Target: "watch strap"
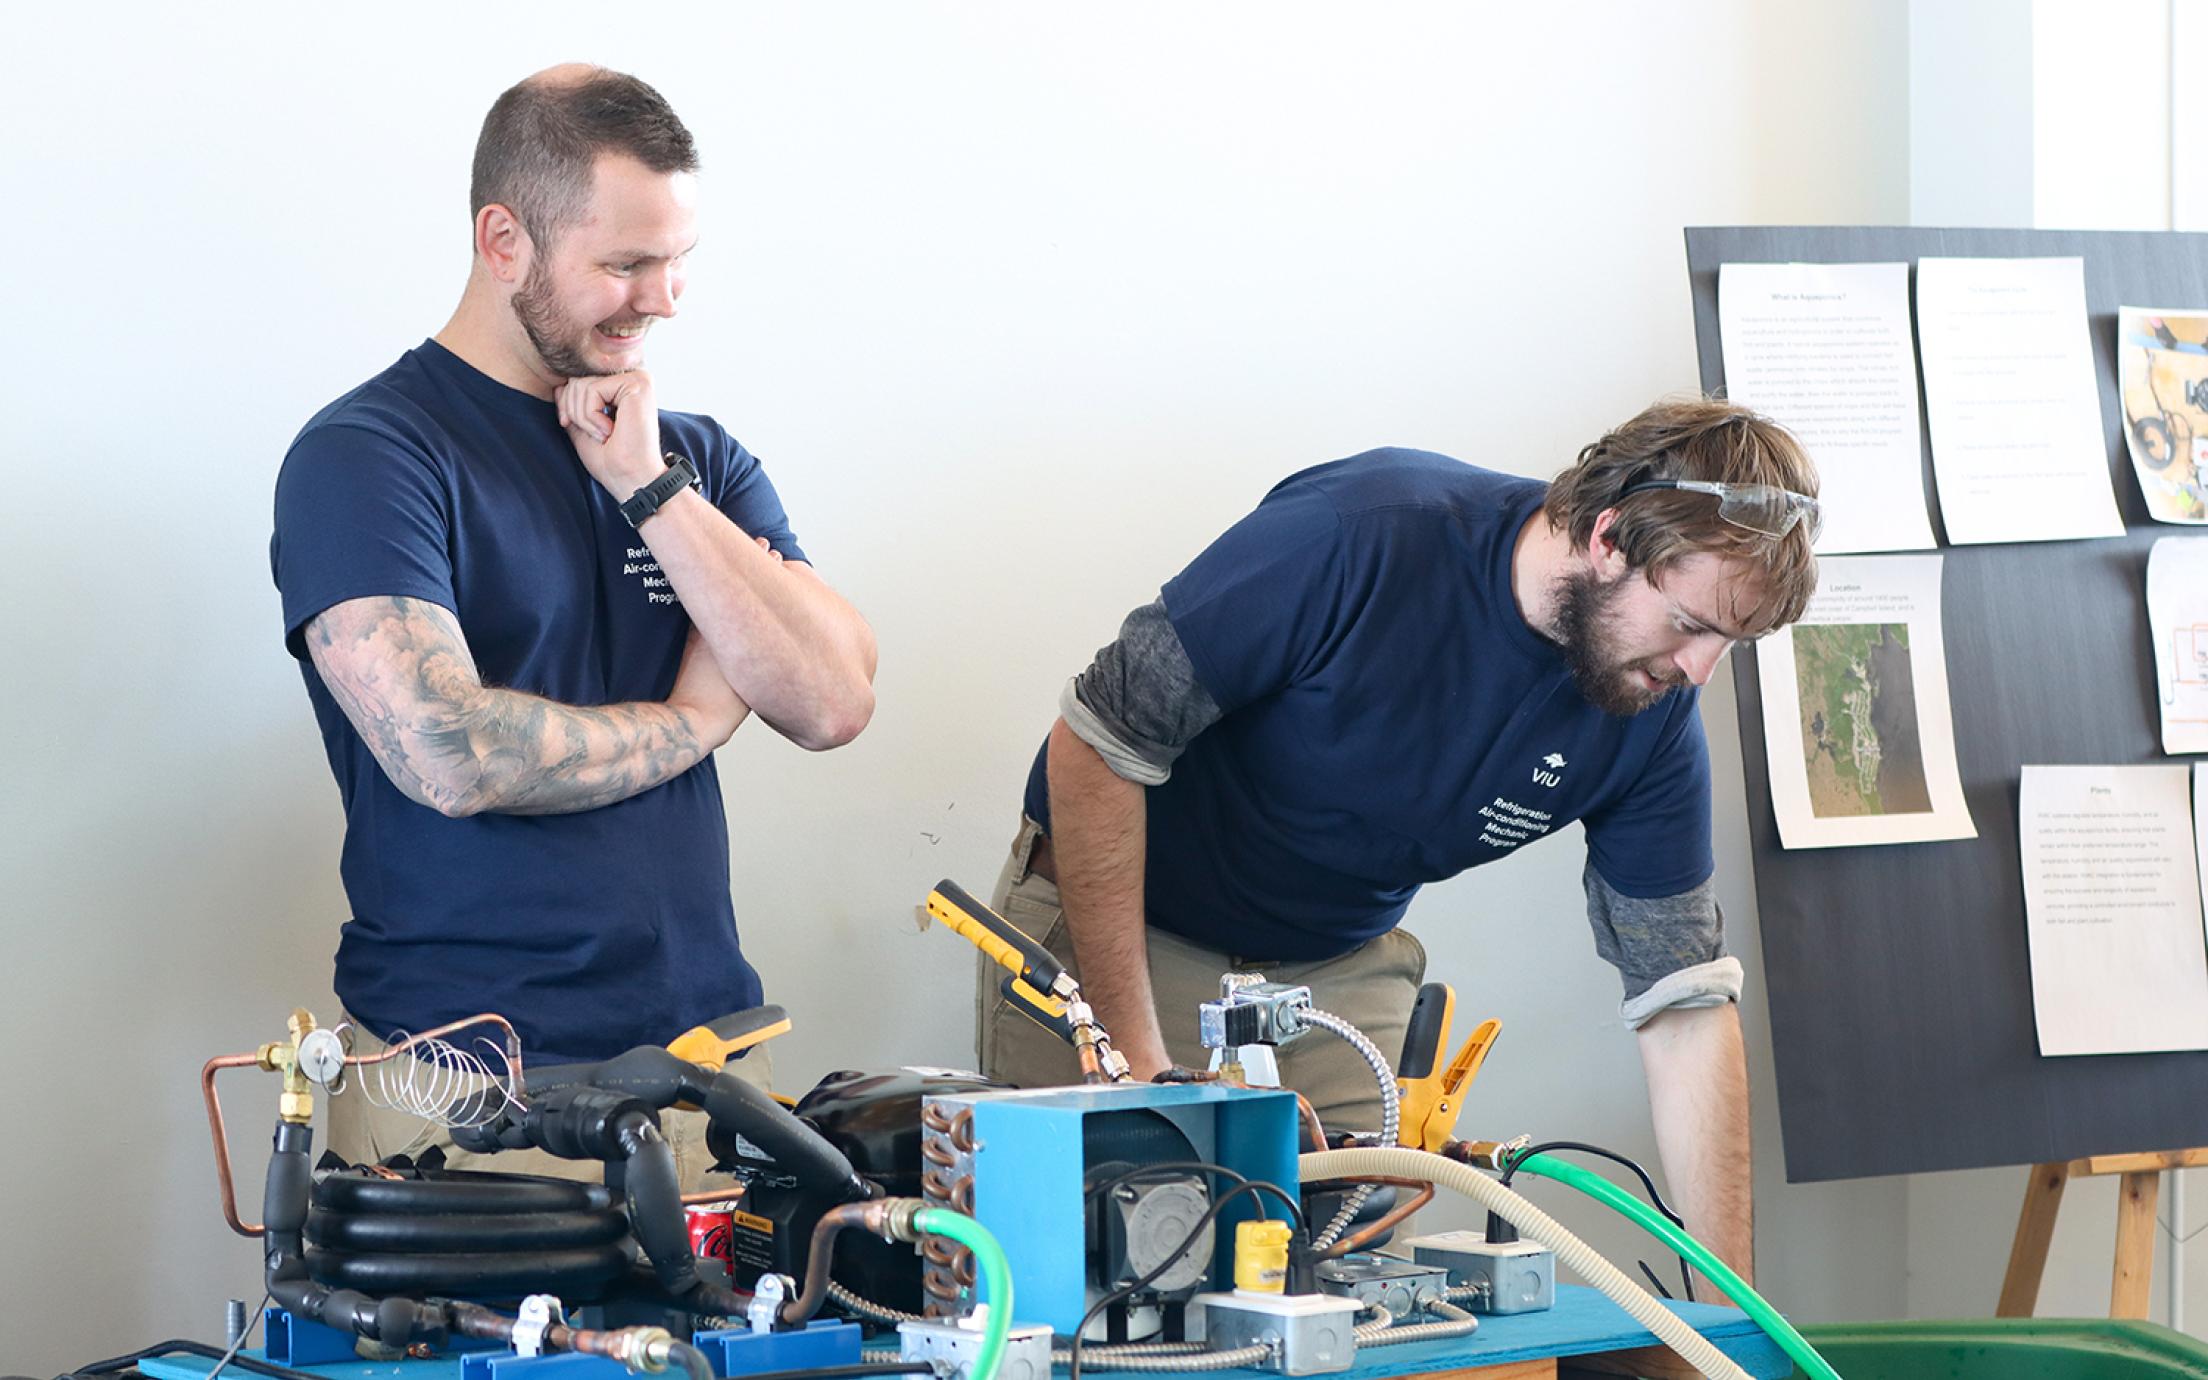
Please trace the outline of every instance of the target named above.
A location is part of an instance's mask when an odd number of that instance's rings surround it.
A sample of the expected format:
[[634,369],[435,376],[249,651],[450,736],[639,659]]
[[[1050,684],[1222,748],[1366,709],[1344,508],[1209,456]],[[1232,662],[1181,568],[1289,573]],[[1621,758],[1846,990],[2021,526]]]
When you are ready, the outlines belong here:
[[639,489],[619,505],[619,511],[632,528],[638,527],[685,487],[700,487],[699,475],[690,461],[679,453],[669,452],[665,456],[668,467],[664,473]]

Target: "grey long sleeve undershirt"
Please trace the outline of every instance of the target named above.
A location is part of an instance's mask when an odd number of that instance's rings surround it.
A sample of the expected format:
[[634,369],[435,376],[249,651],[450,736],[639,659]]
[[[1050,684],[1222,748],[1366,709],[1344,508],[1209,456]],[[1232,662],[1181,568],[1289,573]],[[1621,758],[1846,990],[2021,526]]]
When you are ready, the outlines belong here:
[[1222,717],[1217,704],[1197,680],[1192,663],[1160,599],[1130,612],[1114,642],[1099,650],[1093,665],[1069,682],[1060,697],[1061,714],[1074,733],[1098,752],[1116,775],[1147,787],[1167,781],[1174,762],[1198,734]]

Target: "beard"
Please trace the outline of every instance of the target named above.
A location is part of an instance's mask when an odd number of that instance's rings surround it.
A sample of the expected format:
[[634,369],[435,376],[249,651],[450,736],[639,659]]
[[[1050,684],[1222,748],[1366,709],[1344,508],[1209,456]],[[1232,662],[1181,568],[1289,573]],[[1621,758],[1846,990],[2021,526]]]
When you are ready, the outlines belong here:
[[[1678,668],[1659,658],[1628,658],[1621,653],[1614,609],[1624,592],[1622,580],[1603,585],[1589,570],[1568,573],[1558,581],[1554,636],[1580,695],[1600,711],[1616,717],[1630,717],[1645,711],[1687,681]],[[1634,673],[1643,673],[1659,682],[1652,689]]]
[[533,260],[523,285],[510,300],[513,313],[548,371],[561,378],[603,376],[612,371],[588,358],[581,343],[592,327],[575,321],[560,309],[546,263],[548,256],[539,256]]

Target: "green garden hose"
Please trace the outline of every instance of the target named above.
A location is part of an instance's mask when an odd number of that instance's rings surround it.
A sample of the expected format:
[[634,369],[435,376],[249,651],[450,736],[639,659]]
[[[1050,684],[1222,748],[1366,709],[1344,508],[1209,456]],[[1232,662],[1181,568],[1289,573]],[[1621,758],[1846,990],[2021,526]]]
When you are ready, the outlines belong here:
[[988,1314],[981,1349],[968,1380],[995,1380],[1013,1318],[1013,1289],[1007,1256],[991,1232],[975,1219],[948,1209],[929,1207],[914,1214],[914,1227],[920,1232],[943,1236],[972,1250],[985,1294]]
[[1575,1164],[1544,1154],[1535,1154],[1511,1163],[1511,1173],[1546,1177],[1576,1189],[1628,1217],[1702,1270],[1814,1380],[1841,1380],[1836,1371],[1810,1345],[1793,1326],[1717,1256],[1662,1215],[1605,1178]]

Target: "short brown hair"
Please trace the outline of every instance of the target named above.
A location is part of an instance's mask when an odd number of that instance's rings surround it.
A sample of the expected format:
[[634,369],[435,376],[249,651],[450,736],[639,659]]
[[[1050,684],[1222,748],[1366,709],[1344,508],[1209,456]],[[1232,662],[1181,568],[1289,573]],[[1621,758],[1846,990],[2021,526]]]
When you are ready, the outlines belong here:
[[594,67],[577,79],[538,74],[502,92],[486,116],[474,154],[471,182],[471,219],[492,203],[509,207],[538,249],[548,248],[562,229],[579,219],[588,205],[597,157],[606,152],[626,154],[657,173],[694,172],[699,164],[692,136],[663,97],[637,77]]
[[1583,449],[1572,467],[1551,481],[1544,507],[1552,528],[1569,534],[1576,548],[1585,548],[1603,511],[1619,510],[1608,534],[1631,568],[1654,575],[1700,552],[1739,562],[1749,569],[1755,603],[1743,613],[1743,624],[1753,636],[1791,623],[1800,618],[1817,583],[1812,523],[1804,520],[1776,539],[1724,520],[1709,494],[1655,489],[1620,500],[1627,487],[1652,479],[1682,479],[1774,485],[1812,498],[1818,494],[1818,474],[1799,442],[1780,425],[1744,407],[1717,399],[1691,397],[1661,400]]

